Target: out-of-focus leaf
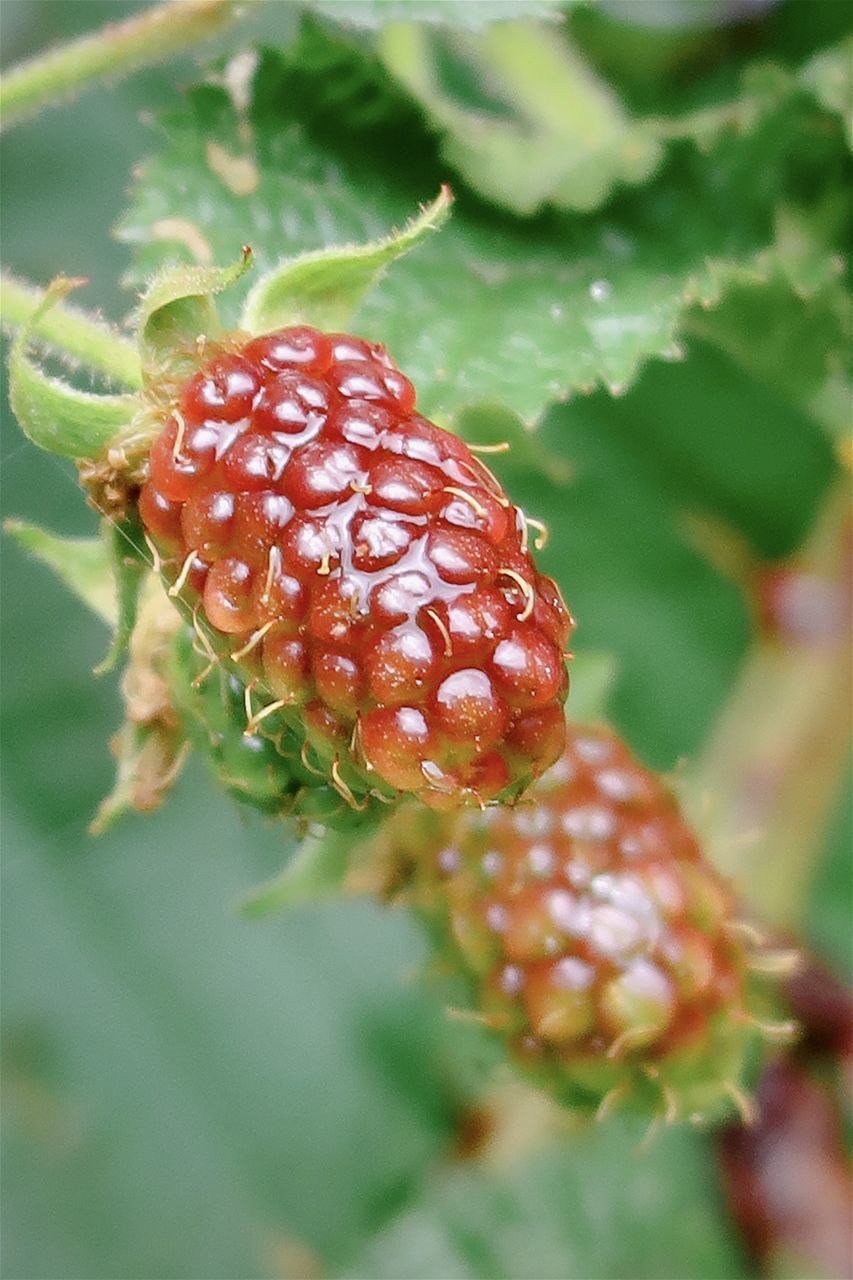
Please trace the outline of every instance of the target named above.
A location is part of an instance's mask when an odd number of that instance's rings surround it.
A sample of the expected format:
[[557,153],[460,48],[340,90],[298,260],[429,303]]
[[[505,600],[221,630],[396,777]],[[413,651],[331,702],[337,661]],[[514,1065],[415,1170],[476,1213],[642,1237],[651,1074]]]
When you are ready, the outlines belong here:
[[461,411],[455,419],[454,428],[471,446],[479,446],[479,453],[499,455],[510,452],[514,464],[524,465],[540,471],[554,483],[566,483],[571,477],[571,468],[562,454],[545,446],[536,433],[526,428],[518,415],[504,405],[484,401]]
[[533,19],[558,20],[563,12],[579,4],[591,3],[595,0],[472,0],[450,3],[446,0],[306,0],[311,9],[347,26],[376,28],[388,23],[404,21],[439,25],[470,30],[476,30],[493,23],[514,19],[522,15]]
[[712,1157],[707,1140],[683,1131],[665,1135],[649,1151],[637,1153],[643,1130],[617,1121],[573,1133],[560,1148],[551,1148],[502,1170],[457,1169],[432,1182],[417,1201],[366,1245],[343,1271],[346,1277],[372,1276],[378,1280],[420,1280],[425,1276],[480,1280],[508,1277],[518,1280],[618,1280],[626,1276],[654,1280],[676,1273],[694,1280],[747,1277],[749,1269],[721,1215],[719,1188],[707,1184]]
[[240,903],[241,913],[246,917],[255,918],[320,900],[328,896],[341,896],[349,865],[354,840],[351,832],[324,831],[306,838],[283,871],[273,879],[259,886],[243,897]]
[[[668,770],[680,757],[696,752],[739,668],[749,642],[749,619],[742,593],[688,544],[681,529],[684,511],[711,511],[734,527],[762,557],[788,554],[802,539],[834,467],[831,446],[818,426],[768,388],[758,385],[714,349],[694,341],[688,361],[674,366],[650,365],[633,391],[616,401],[602,393],[551,410],[534,439],[543,450],[560,458],[572,473],[567,483],[546,481],[540,468],[512,450],[487,460],[515,501],[546,524],[551,536],[537,558],[544,571],[555,576],[578,624],[571,646],[581,653],[600,650],[613,656],[619,672],[606,711],[648,763]],[[570,718],[580,718],[570,690],[567,711]]]
[[629,119],[617,96],[564,37],[528,20],[491,26],[478,36],[432,30],[409,23],[387,27],[379,37],[381,54],[386,66],[422,105],[433,122],[445,134],[442,156],[478,192],[515,212],[528,215],[547,201],[572,210],[590,210],[601,204],[616,183],[635,184],[645,181],[657,168],[663,153],[651,130]]
[[280,1276],[287,1244],[320,1258],[327,1274],[383,1222],[449,1142],[453,1100],[441,1050],[442,1010],[423,988],[402,987],[399,974],[421,958],[422,943],[404,916],[359,903],[304,910],[253,927],[228,911],[254,864],[256,875],[281,856],[282,830],[241,826],[229,801],[206,789],[199,771],[162,812],[88,845],[78,824],[40,842],[17,806],[4,806],[4,882],[16,906],[4,924],[4,1173],[4,1265],[10,1275],[112,1280],[117,1276]]
[[568,709],[571,721],[580,723],[598,721],[606,718],[607,705],[615,685],[618,673],[617,664],[611,654],[597,652],[583,651],[574,655],[570,665],[570,701]]
[[837,191],[819,208],[807,211],[789,203],[780,204],[775,214],[775,245],[782,274],[799,297],[809,299],[831,286],[836,286],[836,295],[829,298],[829,307],[837,309],[841,288],[839,281],[845,271],[845,258],[841,253],[828,252],[828,246],[845,242],[849,211],[844,191]]
[[849,145],[853,150],[853,38],[848,37],[846,41],[816,54],[800,69],[798,78],[801,84],[810,91],[824,108],[841,118]]
[[[624,200],[604,219],[591,221],[562,217],[523,227],[462,200],[444,233],[399,264],[357,314],[357,328],[385,342],[418,387],[424,412],[451,414],[484,398],[504,402],[527,422],[536,421],[547,402],[602,383],[622,393],[649,357],[678,357],[676,337],[686,310],[695,303],[714,304],[733,281],[759,281],[772,269],[772,205],[766,188],[776,182],[774,151],[785,151],[789,136],[770,127],[745,141],[724,145],[705,157],[683,157],[681,167],[635,202]],[[262,58],[254,80],[251,141],[225,92],[211,85],[199,87],[165,125],[166,146],[143,166],[119,234],[137,245],[137,269],[145,273],[165,258],[187,254],[183,244],[152,238],[152,229],[188,212],[217,257],[225,258],[246,240],[252,243],[262,270],[290,251],[371,238],[400,222],[439,178],[429,141],[407,133],[405,143],[381,130],[346,142],[322,129],[310,134],[293,114],[287,66],[271,53]],[[206,149],[210,138],[250,157],[259,174],[254,192],[237,196],[208,165]]]
[[62,537],[29,522],[10,518],[3,527],[25,550],[53,570],[66,585],[112,628],[116,625],[118,614],[115,583],[111,571],[108,547],[102,538],[70,538]]
[[574,211],[591,211],[606,202],[618,186],[643,184],[657,171],[670,145],[682,139],[707,152],[726,132],[743,136],[756,129],[769,113],[790,101],[798,90],[798,78],[772,61],[746,65],[734,94],[728,85],[706,89],[707,102],[698,108],[632,117],[613,88],[562,31],[550,30],[527,20],[493,26],[480,33],[449,32],[407,24],[391,24],[376,38],[384,67],[413,97],[442,136],[441,155],[478,194],[518,214],[531,214],[546,204]]
[[843,441],[849,433],[852,390],[851,374],[851,302],[840,285],[835,284],[817,297],[797,299],[784,282],[777,282],[761,290],[734,289],[719,308],[713,312],[694,311],[688,322],[689,332],[720,348],[737,365],[780,397],[785,398],[819,422],[833,439]]

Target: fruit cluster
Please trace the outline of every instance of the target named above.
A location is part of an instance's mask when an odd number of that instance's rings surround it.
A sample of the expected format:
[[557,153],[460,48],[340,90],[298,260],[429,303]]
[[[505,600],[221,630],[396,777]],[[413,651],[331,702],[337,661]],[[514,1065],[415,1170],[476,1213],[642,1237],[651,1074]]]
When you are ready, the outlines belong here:
[[414,793],[435,809],[512,794],[556,760],[564,743],[562,704],[567,691],[564,652],[572,624],[554,583],[537,572],[528,549],[528,522],[467,445],[416,413],[414,388],[381,347],[353,337],[294,326],[247,342],[238,350],[221,350],[188,381],[150,453],[150,475],[139,496],[140,513],[176,595],[207,621],[223,652],[226,643],[254,698],[250,730],[279,710],[305,734],[326,773],[342,783],[341,760],[361,770],[368,786],[383,794]]
[[517,1063],[573,1105],[598,1105],[609,1091],[655,1093],[666,1098],[667,1110],[704,1111],[736,1087],[744,1044],[744,981],[747,959],[728,888],[706,863],[671,794],[659,778],[638,764],[615,734],[605,728],[570,726],[568,746],[561,758],[516,807],[430,820],[432,848],[427,855],[423,826],[417,838],[398,825],[399,848],[409,857],[414,902],[448,927],[461,969],[475,983],[474,1005],[485,1022],[507,1040]]

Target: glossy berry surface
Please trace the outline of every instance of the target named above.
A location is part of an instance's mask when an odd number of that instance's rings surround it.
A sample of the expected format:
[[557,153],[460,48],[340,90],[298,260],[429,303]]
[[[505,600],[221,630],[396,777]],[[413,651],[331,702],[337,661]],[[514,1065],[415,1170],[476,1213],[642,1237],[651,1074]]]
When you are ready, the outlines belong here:
[[149,478],[140,495],[140,513],[176,595],[210,625],[250,680],[253,717],[280,712],[302,725],[319,771],[347,770],[344,791],[361,783],[388,795],[411,791],[436,809],[483,802],[517,791],[556,760],[563,746],[562,706],[568,685],[563,657],[572,624],[555,584],[538,573],[529,551],[527,521],[468,446],[415,412],[415,390],[382,348],[358,338],[296,327],[251,340],[238,351],[219,352],[189,380],[150,453]]
[[415,900],[436,918],[445,918],[462,970],[474,981],[477,1012],[508,1042],[517,1063],[571,1102],[598,1104],[611,1091],[656,1096],[667,1111],[701,1111],[721,1099],[737,1078],[743,1042],[744,944],[732,922],[733,900],[725,884],[702,858],[698,844],[663,781],[637,763],[621,740],[607,728],[570,726],[565,753],[515,807],[433,820],[431,838],[402,837],[413,867]]

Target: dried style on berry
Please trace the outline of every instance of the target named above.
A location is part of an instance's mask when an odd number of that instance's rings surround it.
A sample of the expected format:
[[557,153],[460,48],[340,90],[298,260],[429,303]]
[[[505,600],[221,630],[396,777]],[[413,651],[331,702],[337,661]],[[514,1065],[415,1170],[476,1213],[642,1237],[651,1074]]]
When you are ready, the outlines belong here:
[[604,1112],[619,1104],[655,1112],[669,1120],[710,1118],[726,1101],[749,1110],[738,1084],[753,1020],[745,1007],[749,930],[735,919],[732,892],[702,857],[699,846],[663,781],[637,763],[617,736],[606,728],[570,726],[568,747],[561,758],[516,807],[450,819],[426,814],[418,827],[410,812],[389,837],[396,858],[409,858],[409,899],[437,928],[442,949],[452,948],[458,966],[474,985],[474,1015],[503,1038],[518,1068],[569,1105]]
[[219,351],[185,383],[152,450],[138,508],[174,597],[190,611],[214,668],[225,655],[248,684],[248,731],[280,734],[284,725],[305,736],[312,765],[357,805],[371,792],[388,799],[411,792],[436,809],[489,801],[519,791],[556,759],[563,746],[564,652],[572,625],[555,584],[535,571],[525,515],[511,503],[492,474],[464,443],[416,413],[414,389],[382,347],[350,336],[294,326]]

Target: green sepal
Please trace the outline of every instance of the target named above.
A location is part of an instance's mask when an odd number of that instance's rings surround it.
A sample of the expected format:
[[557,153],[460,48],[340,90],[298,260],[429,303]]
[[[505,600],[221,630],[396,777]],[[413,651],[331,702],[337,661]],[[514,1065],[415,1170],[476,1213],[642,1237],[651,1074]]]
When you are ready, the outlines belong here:
[[9,395],[11,406],[24,433],[35,444],[51,452],[75,459],[96,459],[130,422],[139,404],[134,395],[101,395],[79,390],[63,380],[46,374],[30,357],[27,350],[33,325],[52,306],[80,282],[59,276],[48,288],[41,303],[19,330],[11,351],[9,365]]
[[345,327],[361,300],[379,279],[389,265],[414,248],[446,222],[452,202],[452,194],[447,186],[442,186],[438,196],[428,205],[403,230],[366,244],[338,246],[285,259],[256,283],[246,299],[241,320],[241,326],[254,334],[268,332],[292,323],[306,322],[323,329],[332,330]]
[[110,531],[106,529],[103,541],[115,591],[126,594],[116,610],[117,639],[110,653],[119,652],[119,641],[126,628],[128,644],[122,646],[128,658],[120,685],[124,709],[124,722],[109,743],[117,764],[111,792],[103,799],[89,828],[91,834],[100,835],[127,812],[147,813],[159,807],[179,776],[190,749],[187,735],[174,706],[165,668],[170,645],[181,621],[164,596],[158,579],[142,565],[138,574],[135,565],[127,567],[127,581],[121,582],[122,568],[116,565],[117,554],[127,558],[128,543],[117,528],[112,530],[113,546],[109,545]]
[[156,275],[141,298],[137,314],[138,333],[145,381],[156,385],[163,378],[180,381],[198,365],[198,339],[218,336],[223,331],[213,301],[214,296],[235,284],[251,266],[252,252],[250,246],[243,246],[241,258],[225,268],[188,265],[168,266]]
[[48,311],[32,317],[43,297],[43,290],[3,269],[0,273],[0,326],[13,337],[22,323],[31,320],[30,339],[74,368],[79,364],[121,388],[137,391],[142,385],[140,362],[136,345],[94,315],[64,302],[58,302]]
[[577,723],[604,721],[607,717],[607,707],[617,679],[618,667],[615,657],[611,653],[596,651],[585,651],[574,655],[569,665],[570,679],[570,690],[567,708],[569,721]]
[[57,535],[34,524],[16,519],[7,519],[3,527],[23,549],[54,571],[64,584],[111,628],[116,627],[119,614],[115,581],[111,573],[108,548],[102,538],[68,538]]
[[94,669],[96,676],[112,671],[127,651],[129,640],[137,619],[139,595],[142,583],[151,568],[150,555],[146,550],[141,522],[135,509],[122,521],[103,521],[103,543],[106,547],[114,582],[117,607],[113,637],[106,656]]
[[295,855],[279,875],[255,888],[238,903],[240,913],[247,918],[261,918],[278,911],[341,896],[351,867],[354,844],[353,833],[325,829],[322,833],[309,835],[302,843]]

